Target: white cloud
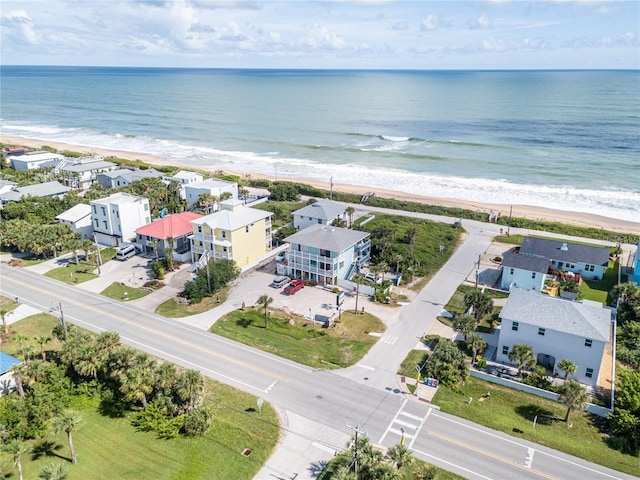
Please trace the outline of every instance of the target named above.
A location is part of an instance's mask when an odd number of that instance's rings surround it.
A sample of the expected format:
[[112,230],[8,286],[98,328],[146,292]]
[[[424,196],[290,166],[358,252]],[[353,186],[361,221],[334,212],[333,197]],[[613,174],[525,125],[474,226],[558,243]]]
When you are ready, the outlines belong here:
[[472,20],[468,21],[468,27],[471,29],[486,29],[491,27],[492,22],[489,16],[484,12],[479,18]]
[[431,31],[440,29],[440,24],[441,20],[439,15],[435,14],[430,14],[422,20],[420,27],[421,30],[426,31]]
[[343,50],[346,46],[346,41],[336,33],[331,31],[326,27],[318,24],[314,24],[310,31],[302,38],[300,43],[304,46],[315,49]]

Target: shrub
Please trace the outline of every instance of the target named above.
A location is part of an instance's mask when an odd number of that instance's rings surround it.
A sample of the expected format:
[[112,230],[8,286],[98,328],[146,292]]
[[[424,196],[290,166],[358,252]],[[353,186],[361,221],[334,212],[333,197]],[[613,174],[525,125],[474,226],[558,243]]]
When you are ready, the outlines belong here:
[[183,434],[190,436],[204,436],[211,426],[214,416],[211,410],[207,406],[203,406],[192,410],[185,415],[184,422],[182,428]]

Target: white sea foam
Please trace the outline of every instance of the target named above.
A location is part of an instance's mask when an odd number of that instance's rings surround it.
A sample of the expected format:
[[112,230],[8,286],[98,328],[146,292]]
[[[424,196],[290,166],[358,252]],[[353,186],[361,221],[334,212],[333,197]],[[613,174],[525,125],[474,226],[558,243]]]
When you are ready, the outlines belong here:
[[409,137],[402,137],[385,135],[381,135],[381,137],[384,141],[385,140],[393,142],[405,142],[409,140]]
[[47,125],[12,125],[0,121],[3,132],[10,135],[34,138],[44,141],[58,141],[89,148],[103,148],[135,153],[146,153],[196,167],[202,167],[249,172],[287,178],[304,178],[328,182],[329,177],[335,178],[333,182],[399,191],[434,197],[451,198],[495,204],[521,204],[594,214],[636,222],[640,221],[640,192],[636,191],[582,189],[558,185],[543,186],[515,183],[502,179],[470,178],[411,172],[396,169],[378,168],[357,164],[333,164],[319,163],[303,158],[285,158],[274,152],[266,154],[244,151],[228,151],[205,146],[189,145],[166,139],[162,140],[144,136],[128,136],[103,133],[86,129],[65,129]]

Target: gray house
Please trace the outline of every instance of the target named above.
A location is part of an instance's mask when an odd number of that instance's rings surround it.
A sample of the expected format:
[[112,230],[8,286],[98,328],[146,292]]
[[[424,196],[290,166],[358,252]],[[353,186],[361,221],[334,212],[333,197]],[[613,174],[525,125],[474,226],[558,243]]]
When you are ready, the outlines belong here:
[[336,286],[338,279],[347,279],[356,268],[360,266],[370,258],[371,243],[368,232],[364,232],[342,228],[316,224],[300,231],[284,239],[285,242],[289,242],[291,246],[287,253],[286,262],[287,274],[297,278],[307,279],[323,285],[329,285]]
[[572,243],[559,240],[530,237],[525,237],[520,248],[520,255],[549,259],[551,268],[558,270],[580,274],[582,278],[601,280],[608,265],[610,252],[608,247],[602,247]]
[[346,221],[346,205],[341,203],[326,199],[313,203],[293,212],[293,224],[298,231],[313,225],[331,225],[335,219],[341,219]]
[[544,285],[545,278],[550,265],[550,260],[546,258],[536,257],[528,255],[521,255],[513,253],[507,253],[503,255],[502,267],[501,288],[504,290],[509,290],[513,287],[541,292]]
[[62,198],[71,188],[63,185],[56,181],[42,183],[20,187],[0,195],[0,199],[3,203],[7,203],[11,201],[18,202],[24,197],[58,197]]
[[107,189],[122,187],[128,185],[132,182],[147,178],[160,178],[164,175],[162,173],[152,168],[149,169],[139,170],[122,169],[101,173],[96,176],[96,181],[102,186]]

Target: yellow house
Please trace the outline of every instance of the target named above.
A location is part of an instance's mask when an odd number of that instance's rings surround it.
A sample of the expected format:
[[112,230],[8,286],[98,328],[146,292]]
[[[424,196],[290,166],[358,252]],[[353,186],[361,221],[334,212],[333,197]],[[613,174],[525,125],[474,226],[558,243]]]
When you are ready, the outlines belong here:
[[204,254],[208,254],[210,258],[234,260],[238,268],[242,268],[255,261],[265,254],[272,247],[271,232],[271,219],[272,213],[247,207],[238,199],[230,199],[220,203],[220,210],[212,214],[191,221],[193,228],[193,233],[190,238],[192,262],[198,262]]

